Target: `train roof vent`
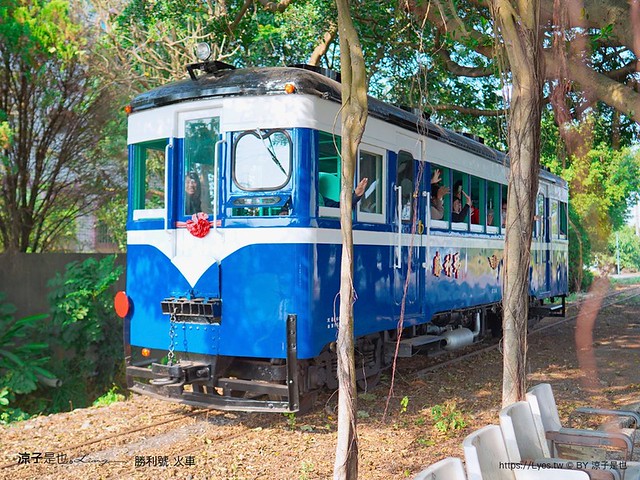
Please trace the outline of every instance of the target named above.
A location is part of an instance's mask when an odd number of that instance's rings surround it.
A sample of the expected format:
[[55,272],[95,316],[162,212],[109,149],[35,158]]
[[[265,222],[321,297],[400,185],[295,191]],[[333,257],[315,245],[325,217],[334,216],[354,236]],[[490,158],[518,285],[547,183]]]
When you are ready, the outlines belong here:
[[213,61],[206,61],[187,65],[187,70],[192,81],[197,80],[198,76],[195,72],[198,70],[207,74],[213,74],[214,76],[218,74],[222,71],[229,70],[233,70],[237,67],[220,61],[215,60]]
[[305,64],[292,64],[287,67],[299,68],[315,72],[340,83],[341,81],[341,75],[340,73],[330,69],[313,65]]

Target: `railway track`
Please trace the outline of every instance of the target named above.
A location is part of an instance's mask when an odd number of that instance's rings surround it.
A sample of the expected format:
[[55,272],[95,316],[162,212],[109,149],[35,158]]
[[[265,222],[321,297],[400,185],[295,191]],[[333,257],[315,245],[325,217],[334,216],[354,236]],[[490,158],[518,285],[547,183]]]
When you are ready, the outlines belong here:
[[[493,350],[500,348],[501,344],[500,340],[495,340],[491,344],[486,346],[478,345],[470,351],[446,360],[438,362],[426,368],[413,372],[413,375],[420,377],[444,368]],[[578,304],[569,304],[567,310],[576,312],[563,318],[543,324],[536,325],[527,335],[532,336],[542,332],[576,320],[581,312],[581,307],[589,301],[589,298],[584,298]],[[637,287],[618,291],[610,292],[602,298],[602,303],[599,309],[603,309],[623,302],[624,301],[640,296],[640,287]],[[597,313],[596,311],[582,312],[583,313]]]
[[[176,423],[187,419],[205,415],[211,412],[207,409],[198,409],[191,412],[178,414],[174,417],[157,421],[150,424],[130,429],[125,431],[107,435],[96,436],[89,440],[74,444],[60,446],[56,447],[57,451],[64,452],[71,459],[82,454],[83,450],[103,443],[131,436],[133,434],[143,434],[156,428]],[[12,468],[18,466],[20,462],[10,462],[0,465],[0,471]]]

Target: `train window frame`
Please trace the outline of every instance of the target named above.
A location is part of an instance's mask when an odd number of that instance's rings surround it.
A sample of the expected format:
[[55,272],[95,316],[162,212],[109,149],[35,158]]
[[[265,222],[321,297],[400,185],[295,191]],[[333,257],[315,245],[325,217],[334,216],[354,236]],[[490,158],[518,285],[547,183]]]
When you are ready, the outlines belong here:
[[545,219],[545,202],[546,198],[543,192],[538,192],[536,197],[535,212],[535,219],[534,223],[535,227],[535,231],[533,237],[537,240],[542,242],[546,242]]
[[[472,199],[473,209],[469,214],[469,219],[470,231],[477,233],[483,233],[485,230],[486,204],[486,180],[480,177],[469,175],[469,194]],[[474,199],[474,181],[477,181],[478,193],[477,204]],[[473,217],[475,213],[477,209],[478,220],[476,224],[473,221]]]
[[[502,234],[506,234],[507,227],[506,225],[506,221],[508,206],[508,186],[500,183],[501,187],[500,208],[500,228]],[[502,206],[506,206],[503,208]]]
[[[453,205],[455,193],[455,186],[458,181],[462,181],[462,190],[466,193],[469,189],[469,176],[467,173],[455,170],[452,169],[450,199],[450,206],[451,230],[454,231],[469,231],[471,211],[468,211],[465,217],[467,221],[459,222],[453,222]],[[466,204],[466,200],[462,194],[461,195],[462,209]]]
[[[318,157],[316,160],[318,174],[317,193],[318,215],[321,217],[340,218],[340,207],[331,207],[324,205],[324,200],[320,192],[321,174],[335,175],[337,177],[338,193],[341,189],[341,136],[323,131],[318,131]],[[323,155],[322,143],[330,146],[328,151]],[[326,169],[322,169],[323,163],[327,166],[327,163],[331,164],[331,172]],[[339,202],[339,196],[337,201]]]
[[[169,138],[162,138],[160,139],[150,140],[132,144],[133,179],[132,184],[133,189],[132,202],[132,220],[162,219],[166,217],[167,209],[167,173],[168,169],[167,148],[169,144]],[[147,202],[146,198],[148,189],[147,184],[148,161],[149,157],[147,153],[150,150],[157,152],[161,152],[162,164],[162,174],[157,177],[161,178],[162,192],[162,207],[158,208],[145,208]]]
[[[498,234],[500,231],[500,221],[501,209],[498,211],[498,205],[501,205],[500,197],[501,191],[501,184],[486,179],[486,201],[485,212],[486,210],[485,218],[486,232],[489,234]],[[489,214],[491,210],[493,213],[493,224],[488,224]],[[489,193],[492,189],[493,186],[493,193]]]
[[[291,180],[293,168],[293,141],[290,132],[286,129],[279,128],[267,129],[256,128],[251,130],[245,130],[241,132],[236,132],[234,135],[232,154],[232,164],[231,168],[234,185],[242,191],[255,192],[271,192],[280,190],[286,186]],[[288,171],[282,173],[286,173],[286,177],[282,183],[275,185],[252,187],[247,188],[240,183],[237,176],[238,158],[238,145],[243,138],[252,136],[261,141],[266,146],[265,140],[276,133],[282,133],[288,141]],[[283,170],[282,164],[274,153],[267,146],[267,149],[273,160],[277,160],[276,164]],[[255,156],[252,156],[253,163],[255,166]]]
[[[429,214],[429,222],[431,228],[443,230],[449,229],[449,225],[451,209],[451,200],[450,202],[451,192],[448,192],[443,198],[443,215],[442,219],[433,219],[431,211],[431,199],[430,197]],[[431,164],[431,172],[435,172],[436,170],[440,170],[441,178],[441,186],[446,187],[450,189],[451,185],[451,173],[452,169],[439,165]],[[430,185],[430,191],[433,192],[433,185]]]
[[550,199],[550,221],[551,239],[559,239],[559,204],[558,200],[554,199]]
[[[357,175],[355,182],[357,183],[366,176],[369,180],[365,189],[365,193],[356,206],[357,220],[362,222],[377,223],[385,223],[386,215],[386,205],[387,201],[386,197],[387,173],[387,153],[385,149],[368,144],[361,144],[358,152]],[[376,162],[375,169],[375,174],[376,178],[372,179],[367,173],[363,173],[363,160],[372,156]],[[376,211],[370,212],[363,210],[363,206],[372,195],[379,195],[374,204]]]
[[[181,215],[189,217],[195,213],[203,212],[210,216],[213,212],[213,204],[218,201],[218,194],[220,193],[215,191],[215,176],[219,173],[214,171],[215,163],[215,152],[216,144],[220,136],[220,116],[206,116],[208,117],[189,118],[185,119],[183,124],[184,130],[183,153],[183,169],[182,174],[185,181],[183,188],[181,206],[180,204]],[[190,144],[193,137],[190,133],[190,124],[197,124],[202,125],[203,121],[210,130],[206,133],[211,133],[209,140],[210,144],[205,147],[211,150],[208,153],[208,161],[192,161],[195,159],[199,160],[203,159],[202,152],[193,152],[194,159],[190,151]],[[197,176],[196,180],[199,185],[201,194],[200,205],[200,209],[192,212],[187,211],[187,193],[186,189],[187,177],[193,178],[193,174]],[[202,144],[196,144],[196,148],[202,147]]]
[[[404,150],[399,150],[397,157],[396,186],[402,188],[402,199],[401,222],[405,224],[412,224],[413,220],[414,212],[415,174],[415,161],[412,153]],[[411,185],[410,189],[405,192],[405,187],[407,187],[409,182]]]

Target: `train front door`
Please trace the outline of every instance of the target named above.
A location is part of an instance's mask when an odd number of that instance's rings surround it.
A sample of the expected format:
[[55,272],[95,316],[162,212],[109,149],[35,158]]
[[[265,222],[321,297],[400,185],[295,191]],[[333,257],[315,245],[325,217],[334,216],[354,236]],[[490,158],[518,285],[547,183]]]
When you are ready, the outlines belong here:
[[[219,273],[220,243],[213,233],[220,224],[220,173],[222,169],[220,160],[224,145],[221,139],[221,110],[215,108],[185,111],[177,113],[176,137],[173,143],[174,156],[177,160],[174,165],[175,170],[171,176],[175,181],[173,192],[173,209],[176,219],[176,229],[172,261],[185,276],[194,293],[199,296],[220,297],[220,277]],[[195,229],[192,223],[200,223]]]

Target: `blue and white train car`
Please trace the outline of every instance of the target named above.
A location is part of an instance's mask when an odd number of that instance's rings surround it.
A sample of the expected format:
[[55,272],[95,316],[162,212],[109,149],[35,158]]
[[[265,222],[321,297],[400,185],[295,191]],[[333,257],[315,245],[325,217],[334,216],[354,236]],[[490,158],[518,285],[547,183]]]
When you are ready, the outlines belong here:
[[[116,302],[125,320],[127,376],[132,391],[189,404],[236,410],[299,411],[321,387],[336,388],[334,346],[336,341],[341,238],[338,206],[340,186],[340,82],[308,67],[234,69],[218,62],[191,65],[191,79],[156,88],[133,99],[128,123],[129,187],[127,286]],[[361,382],[374,382],[393,357],[400,311],[405,325],[399,355],[411,355],[424,348],[453,348],[473,343],[491,328],[500,328],[501,268],[505,232],[501,207],[506,196],[507,168],[504,155],[477,141],[439,127],[407,111],[370,99],[368,121],[359,151],[356,176],[369,178],[365,193],[353,210],[355,307],[354,311],[358,374]],[[538,306],[567,294],[567,185],[559,178],[541,171],[531,274],[531,300]],[[463,219],[452,217],[454,194],[462,188],[474,205]],[[446,185],[442,218],[432,218],[430,191]]]

